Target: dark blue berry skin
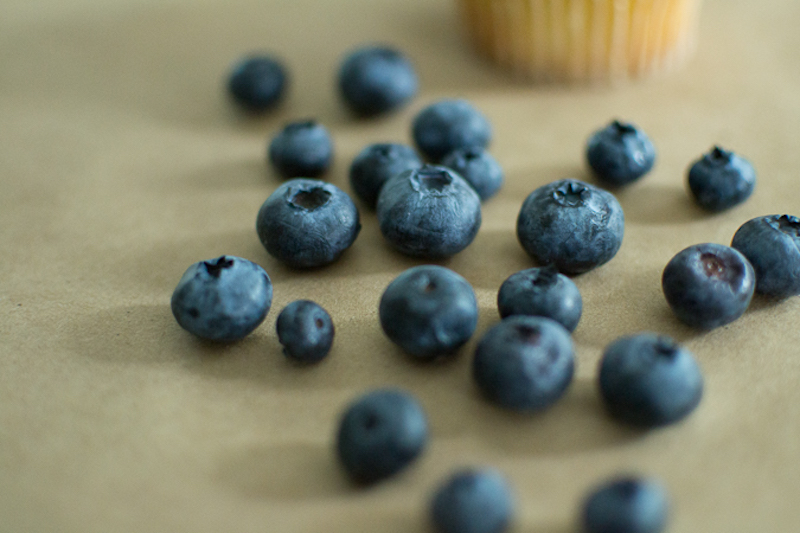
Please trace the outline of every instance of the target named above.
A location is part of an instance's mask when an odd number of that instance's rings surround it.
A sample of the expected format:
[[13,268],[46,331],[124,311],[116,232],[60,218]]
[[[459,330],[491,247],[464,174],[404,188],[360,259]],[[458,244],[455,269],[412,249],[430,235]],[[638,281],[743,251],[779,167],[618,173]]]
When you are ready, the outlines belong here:
[[458,472],[450,477],[434,494],[431,507],[432,520],[438,533],[502,533],[507,530],[514,512],[513,495],[504,477],[495,469],[469,469]]
[[615,187],[626,185],[642,177],[651,170],[655,162],[656,154],[655,148],[647,135],[635,125],[614,120],[606,127],[595,132],[591,135],[587,143],[586,152],[587,161],[594,175],[605,185]]
[[377,203],[378,196],[384,184],[391,178],[408,170],[417,169],[422,166],[422,162],[413,148],[402,144],[380,143],[370,145],[365,148],[356,156],[351,165],[349,174],[350,184],[354,192],[365,204],[374,209]]
[[751,219],[740,227],[735,234],[731,246],[743,254],[753,266],[756,278],[756,292],[775,297],[784,298],[800,294],[800,218],[789,215],[770,215]]
[[495,195],[502,186],[504,179],[503,171],[499,164],[485,149],[477,147],[470,147],[455,150],[446,155],[441,161],[441,165],[451,168],[462,177],[476,190],[482,201],[486,200]]
[[320,306],[314,302],[306,300],[297,300],[287,305],[278,316],[276,323],[276,331],[285,355],[289,358],[299,362],[308,363],[315,363],[326,357],[332,347],[334,336],[334,326],[330,315]]
[[479,196],[462,178],[446,167],[427,165],[420,168],[407,171],[388,180],[379,194],[376,210],[380,229],[384,237],[395,249],[409,256],[431,259],[449,257],[463,250],[473,241],[481,225],[481,204]]
[[417,94],[419,82],[415,71],[409,59],[397,50],[383,46],[362,48],[350,53],[342,63],[338,77],[339,90],[344,101],[354,113],[364,116],[372,116],[396,110],[411,100]]
[[487,331],[478,344],[473,364],[473,375],[479,387],[488,399],[508,409],[523,412],[536,412],[544,410],[555,402],[566,392],[574,373],[574,350],[569,332],[556,321],[542,317],[515,315],[505,319]]
[[476,296],[470,284],[461,276],[449,269],[433,265],[422,265],[406,270],[390,283],[382,295],[379,306],[379,318],[385,334],[406,352],[419,359],[431,359],[452,353],[468,341],[477,327],[478,309]]
[[270,142],[268,150],[268,159],[280,175],[286,178],[300,177],[313,178],[324,174],[330,166],[333,158],[333,144],[328,130],[321,124],[313,120],[304,120],[287,124]]
[[709,330],[732,322],[743,315],[753,296],[756,282],[753,268],[745,256],[733,248],[713,243],[706,243],[691,246],[685,249],[672,258],[665,268],[662,275],[662,289],[669,305],[677,317],[689,326]]
[[228,255],[212,260],[198,262],[188,268],[175,288],[171,300],[172,312],[181,327],[201,338],[216,341],[235,341],[243,338],[253,331],[265,319],[271,306],[273,289],[269,276],[259,265],[238,257]]
[[601,395],[610,414],[618,420],[644,428],[653,428],[674,423],[684,418],[695,409],[701,400],[703,389],[703,379],[700,369],[691,353],[670,338],[649,333],[643,333],[618,339],[607,347],[600,363],[599,380]]
[[731,152],[715,146],[711,151],[703,156],[691,166],[688,175],[688,183],[691,193],[698,204],[703,208],[709,211],[716,212],[726,210],[747,200],[753,192],[756,180],[755,172],[751,164],[745,159]]
[[517,236],[525,251],[541,265],[555,265],[559,271],[571,275],[583,273],[607,262],[614,257],[621,246],[624,232],[624,215],[620,204],[611,193],[575,179],[566,179],[551,183],[533,191],[523,203],[517,221]]
[[253,55],[243,59],[235,65],[228,79],[228,91],[234,101],[243,109],[252,113],[261,113],[275,107],[283,98],[288,81],[286,70],[281,62],[272,57],[263,55]]
[[420,404],[410,394],[397,390],[376,390],[362,396],[347,407],[340,421],[336,441],[336,448],[339,459],[352,479],[361,483],[373,483],[389,477],[409,466],[424,451],[428,438],[428,429],[426,416]]
[[412,135],[418,149],[432,161],[438,161],[446,155],[456,149],[474,147],[485,148],[489,145],[492,135],[491,126],[486,117],[465,100],[442,100],[428,106],[418,113],[413,122],[412,129]]
[[334,262],[353,244],[361,228],[358,210],[348,195],[336,186],[319,180],[307,179],[293,179],[284,183],[271,194],[260,208],[255,226],[259,237],[269,254],[288,265],[297,268],[307,268],[323,266]]
[[523,270],[513,274],[503,282],[499,290],[497,299],[500,316],[504,318],[513,315],[522,315],[541,316],[555,320],[571,332],[577,327],[582,313],[582,297],[576,285],[567,277],[559,273],[553,266]]
[[611,480],[593,489],[584,502],[582,513],[582,533],[661,533],[666,525],[669,512],[669,503],[665,489],[656,481],[644,478],[627,476]]

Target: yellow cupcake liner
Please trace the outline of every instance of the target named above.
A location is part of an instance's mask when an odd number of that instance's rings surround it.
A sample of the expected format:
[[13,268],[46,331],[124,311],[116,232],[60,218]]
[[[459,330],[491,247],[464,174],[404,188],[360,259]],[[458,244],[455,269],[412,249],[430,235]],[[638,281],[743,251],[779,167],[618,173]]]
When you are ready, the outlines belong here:
[[694,51],[701,0],[457,0],[469,37],[479,52],[521,76],[538,81],[608,81],[646,77],[671,71],[683,64]]

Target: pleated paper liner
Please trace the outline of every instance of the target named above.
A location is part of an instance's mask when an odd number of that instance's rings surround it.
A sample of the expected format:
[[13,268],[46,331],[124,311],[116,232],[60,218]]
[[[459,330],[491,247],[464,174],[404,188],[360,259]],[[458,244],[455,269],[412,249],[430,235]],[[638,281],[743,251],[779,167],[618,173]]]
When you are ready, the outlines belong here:
[[668,73],[683,65],[694,51],[701,0],[457,0],[469,36],[475,48],[484,56],[522,77],[537,81],[578,82],[607,82],[648,77]]

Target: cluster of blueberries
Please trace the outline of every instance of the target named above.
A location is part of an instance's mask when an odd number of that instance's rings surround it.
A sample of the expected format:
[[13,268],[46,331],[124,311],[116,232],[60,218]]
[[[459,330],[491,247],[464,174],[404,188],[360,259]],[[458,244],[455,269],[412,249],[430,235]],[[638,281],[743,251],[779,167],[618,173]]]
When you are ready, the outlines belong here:
[[[571,335],[582,315],[582,298],[571,278],[610,261],[621,246],[624,227],[623,209],[612,193],[579,180],[563,179],[536,189],[524,200],[517,221],[517,236],[523,248],[540,266],[512,274],[499,289],[497,303],[502,320],[483,334],[475,351],[471,375],[485,397],[503,408],[523,412],[542,412],[564,395],[573,377],[575,361]],[[486,151],[492,132],[488,120],[465,100],[442,100],[423,109],[412,122],[413,142],[428,164],[409,145],[370,144],[353,160],[349,184],[362,203],[376,211],[381,233],[394,248],[409,256],[430,259],[452,256],[471,244],[481,225],[481,202],[495,194],[504,182],[501,167]],[[741,317],[756,291],[779,298],[800,294],[800,219],[786,214],[751,219],[736,232],[731,247],[701,243],[676,254],[663,271],[662,286],[667,301],[679,319],[696,328],[713,329]],[[330,166],[333,145],[326,129],[312,119],[288,124],[269,142],[268,161],[287,180],[261,205],[256,222],[257,234],[269,254],[293,268],[321,267],[336,260],[353,244],[361,228],[358,209],[347,192],[318,179]],[[599,366],[599,391],[609,414],[622,422],[647,429],[683,420],[699,404],[703,390],[703,374],[691,353],[666,336],[644,333],[615,340],[605,350]],[[389,284],[379,301],[379,322],[387,337],[414,358],[428,360],[452,355],[470,339],[477,328],[478,306],[472,286],[458,273],[440,266],[422,265],[407,269]],[[271,306],[273,287],[263,268],[240,257],[224,256],[190,266],[172,295],[172,312],[180,325],[198,337],[230,342],[245,337],[263,322]],[[359,483],[375,483],[405,469],[424,451],[428,438],[427,418],[420,404],[404,390],[380,389],[364,394],[345,409],[336,434],[336,452],[347,473]],[[461,470],[443,483],[431,500],[431,516],[439,532],[502,533],[511,521],[514,505],[511,491],[502,474],[487,468]],[[339,70],[339,88],[343,101],[359,116],[390,112],[415,96],[418,84],[412,65],[401,53],[386,47],[368,47],[349,54]],[[638,476],[615,478],[594,488],[583,504],[582,524],[587,533],[657,533],[665,527],[668,505],[665,489],[656,481]],[[649,138],[635,125],[615,121],[589,136],[585,158],[598,181],[610,188],[626,186],[652,169],[656,152]],[[688,176],[689,188],[698,204],[709,211],[725,210],[747,199],[754,188],[755,172],[746,160],[717,146],[691,166]],[[322,360],[331,348],[335,330],[330,315],[316,303],[300,299],[282,309],[275,326],[286,356],[308,364]],[[281,98],[288,80],[283,66],[271,57],[251,56],[235,67],[227,85],[235,102],[254,113],[273,108]]]

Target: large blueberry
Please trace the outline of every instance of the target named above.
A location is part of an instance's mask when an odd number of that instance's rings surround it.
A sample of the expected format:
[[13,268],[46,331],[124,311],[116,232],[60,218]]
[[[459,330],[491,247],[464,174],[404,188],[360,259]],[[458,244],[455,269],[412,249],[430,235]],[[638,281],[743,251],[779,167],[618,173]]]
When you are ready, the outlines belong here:
[[395,49],[383,46],[361,48],[349,53],[342,63],[338,76],[339,89],[344,102],[357,114],[368,116],[392,111],[404,105],[414,97],[418,89],[418,80],[413,66],[407,57]]
[[527,269],[513,274],[503,282],[498,292],[498,308],[502,318],[512,315],[523,315],[542,316],[555,320],[571,332],[576,328],[582,313],[582,297],[575,283],[563,274],[559,274],[553,266]]
[[525,251],[541,265],[554,264],[559,271],[569,274],[580,274],[605,263],[615,256],[622,243],[624,228],[624,216],[620,204],[611,193],[572,178],[554,182],[534,190],[523,202],[517,221],[517,236]]
[[266,317],[272,302],[273,288],[270,278],[260,266],[240,257],[226,255],[213,260],[203,261],[190,265],[175,288],[171,300],[171,309],[179,325],[188,331],[204,339],[219,341],[233,341],[243,338],[253,331]]
[[728,209],[745,201],[753,192],[756,180],[756,174],[750,162],[734,153],[715,146],[712,150],[693,163],[688,173],[688,184],[692,195],[698,204],[705,209],[714,212]]
[[469,340],[477,327],[478,309],[475,293],[469,283],[461,276],[449,269],[433,265],[422,265],[406,270],[390,283],[382,295],[379,306],[380,323],[387,336],[404,350],[417,358],[428,359],[452,353]]
[[301,177],[310,178],[317,177],[325,173],[331,164],[333,156],[333,142],[327,129],[321,124],[314,120],[304,120],[290,123],[284,126],[271,140],[268,149],[268,159],[280,175],[286,178]]
[[237,104],[249,112],[260,113],[275,107],[283,97],[288,81],[286,70],[281,62],[270,56],[258,54],[246,57],[236,64],[229,76],[227,85],[230,95]]
[[741,226],[734,235],[731,246],[741,252],[753,266],[756,278],[756,291],[771,296],[783,298],[800,294],[800,218],[789,215],[770,215],[751,219]]
[[647,135],[635,125],[615,120],[605,127],[593,133],[587,142],[586,153],[587,161],[595,176],[603,183],[610,186],[620,186],[628,184],[640,178],[652,169],[656,155],[655,148]]
[[391,178],[405,171],[422,167],[422,162],[414,149],[407,145],[392,143],[380,143],[367,146],[355,157],[351,165],[349,175],[350,185],[357,196],[370,207],[375,208],[380,191],[385,183]]
[[692,245],[680,252],[669,261],[662,274],[662,288],[668,304],[679,319],[690,326],[709,330],[729,323],[739,318],[746,310],[753,295],[756,282],[753,268],[745,256],[735,249],[722,245],[711,243]]
[[409,170],[392,178],[385,183],[379,195],[377,205],[377,216],[381,233],[394,248],[407,255],[424,258],[442,258],[456,254],[468,246],[474,239],[481,225],[481,205],[479,196],[462,178],[448,168],[426,165],[421,168]]
[[426,416],[420,404],[410,394],[397,390],[376,390],[362,396],[347,407],[340,421],[336,438],[336,449],[339,459],[350,476],[356,481],[363,483],[372,483],[386,478],[406,468],[419,456],[426,446],[428,438],[428,429]]
[[437,489],[432,500],[431,509],[432,520],[439,533],[501,533],[507,530],[513,514],[514,506],[512,493],[507,482],[501,473],[492,468],[462,470],[449,477],[444,484]]
[[550,319],[542,317],[515,315],[505,319],[487,331],[478,343],[473,364],[473,375],[479,387],[488,399],[508,409],[527,412],[541,411],[554,403],[566,392],[574,374],[574,350],[569,332],[558,323]]
[[441,161],[441,165],[451,168],[468,182],[478,193],[482,201],[486,200],[495,195],[502,186],[504,179],[503,171],[499,164],[485,149],[477,147],[469,147],[455,150],[446,155]]
[[276,330],[279,341],[283,348],[284,354],[289,358],[300,362],[309,363],[317,362],[326,357],[332,346],[335,332],[332,320],[327,311],[316,303],[308,300],[297,300],[287,305],[280,313],[276,322]]
[[272,256],[292,267],[303,268],[323,266],[336,260],[352,245],[360,230],[359,213],[349,196],[339,188],[329,183],[311,179],[293,179],[284,183],[269,196],[259,210],[256,223],[256,230],[263,245]]
[[642,427],[655,427],[674,423],[691,413],[701,400],[703,388],[703,379],[700,369],[691,353],[668,337],[647,333],[619,338],[607,347],[600,363],[599,382],[601,395],[610,414],[619,420]]
[[486,117],[465,100],[442,100],[434,103],[420,111],[413,121],[412,130],[412,135],[415,142],[420,151],[433,161],[438,161],[446,155],[456,149],[472,147],[485,148],[489,145],[492,135],[491,125]]
[[583,533],[659,533],[664,530],[669,515],[669,504],[666,491],[658,481],[640,477],[625,476],[612,479],[592,489],[583,504],[581,520]]

